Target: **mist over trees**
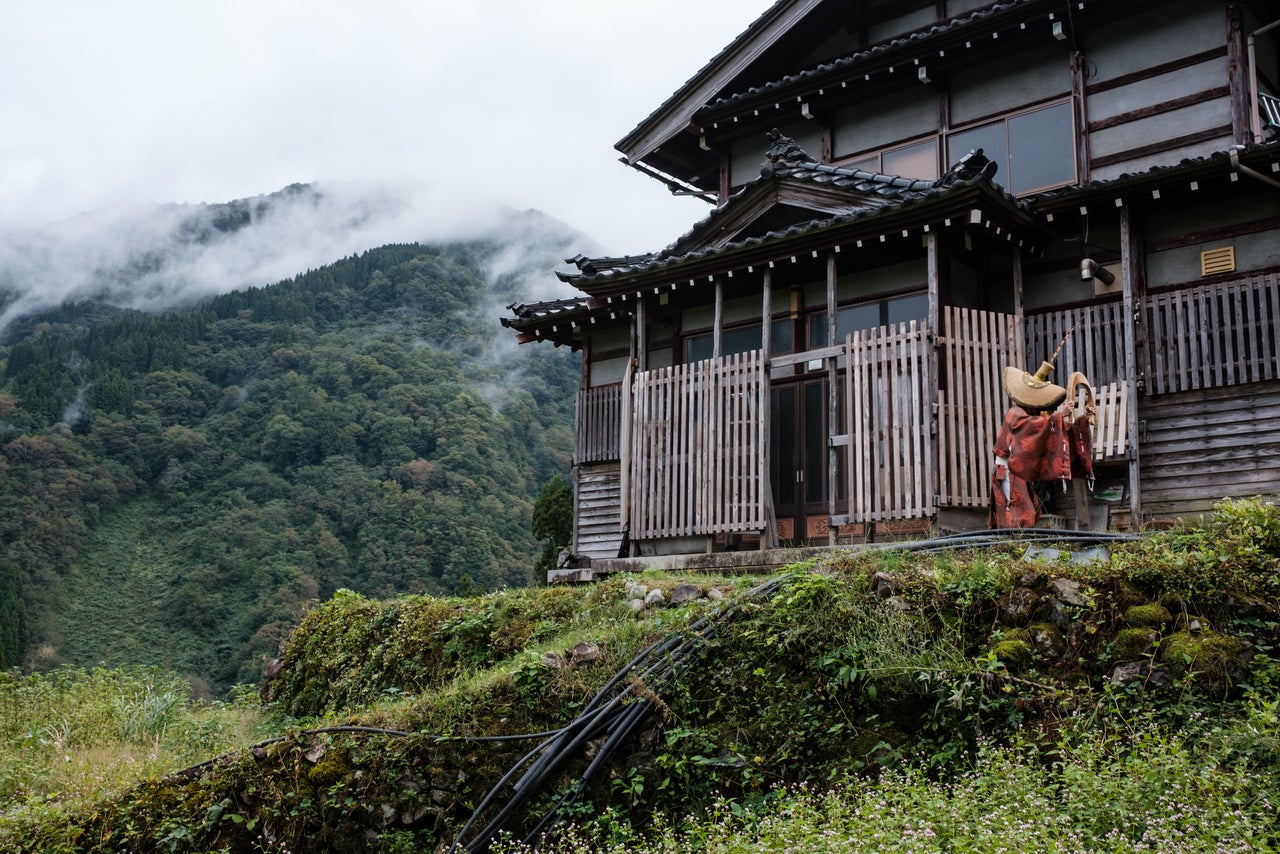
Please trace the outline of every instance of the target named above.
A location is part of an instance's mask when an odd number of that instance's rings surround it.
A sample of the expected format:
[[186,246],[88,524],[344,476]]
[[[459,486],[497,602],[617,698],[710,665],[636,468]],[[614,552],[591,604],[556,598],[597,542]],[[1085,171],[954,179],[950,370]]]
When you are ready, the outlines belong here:
[[438,594],[532,583],[539,546],[531,531],[533,503],[545,483],[568,469],[577,362],[547,348],[519,348],[496,328],[497,305],[519,298],[524,274],[503,241],[443,245],[394,244],[361,253],[268,287],[236,290],[188,310],[153,315],[94,302],[72,302],[12,323],[0,344],[0,579],[0,662],[5,666],[140,662],[164,665],[221,690],[237,681],[254,681],[307,601],[347,588],[373,597],[408,591]]

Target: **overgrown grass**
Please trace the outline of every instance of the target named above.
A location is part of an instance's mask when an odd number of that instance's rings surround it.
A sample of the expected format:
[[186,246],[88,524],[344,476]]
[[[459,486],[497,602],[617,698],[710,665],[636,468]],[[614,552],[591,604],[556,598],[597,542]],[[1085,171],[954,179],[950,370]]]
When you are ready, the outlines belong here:
[[253,701],[209,704],[192,700],[188,682],[151,668],[129,668],[84,670],[67,668],[41,674],[0,673],[0,824],[32,807],[74,810],[120,791],[142,779],[162,775],[231,749],[246,746],[269,729],[269,716]]
[[[571,807],[576,825],[553,842],[563,852],[932,851],[1223,851],[1280,849],[1275,817],[1280,798],[1280,589],[1276,587],[1280,509],[1262,500],[1229,503],[1214,520],[1113,549],[1110,562],[1026,561],[1017,545],[959,553],[834,553],[827,561],[789,568],[770,597],[739,601],[674,682],[634,688],[657,709]],[[143,764],[116,774],[112,785],[75,787],[32,772],[21,809],[0,817],[0,849],[89,851],[432,850],[451,839],[487,791],[529,749],[526,742],[467,742],[458,737],[537,732],[566,725],[605,681],[647,644],[724,605],[709,600],[632,612],[623,588],[632,580],[670,592],[682,580],[741,594],[759,580],[646,573],[584,587],[511,590],[470,598],[405,597],[381,603],[345,592],[313,609],[289,641],[261,719],[280,728],[269,710],[292,714],[285,739],[176,781],[153,781],[95,801],[99,794],[160,771]],[[71,679],[98,723],[70,723],[70,731],[101,730],[111,743],[148,753],[150,744],[196,761],[235,741],[232,722],[209,738],[186,720],[253,722],[246,709],[184,705],[173,724],[156,728],[144,712],[169,689],[90,673]],[[559,793],[546,790],[519,820],[533,827]],[[129,715],[106,717],[112,692],[138,698]],[[337,724],[384,727],[408,732],[315,732],[308,728]],[[58,717],[36,704],[14,717],[44,726]],[[588,761],[584,754],[565,764],[565,787]],[[592,658],[569,662],[576,642],[591,642]],[[58,765],[51,743],[39,746],[48,768]],[[1141,678],[1117,678],[1122,664]]]
[[[1206,744],[1153,725],[1131,731],[1127,740],[1109,738],[1090,728],[1071,732],[1051,751],[1022,739],[1009,746],[981,745],[954,775],[941,779],[927,772],[928,762],[920,761],[819,787],[809,782],[773,791],[753,801],[719,798],[707,809],[681,819],[660,819],[647,835],[636,835],[616,813],[564,831],[540,850],[562,854],[621,854],[635,851],[668,854],[757,854],[761,852],[1009,852],[1240,852],[1273,851],[1280,840],[1274,809],[1280,806],[1280,782],[1273,768],[1232,761],[1221,737]],[[511,845],[497,849],[506,854],[531,850]]]

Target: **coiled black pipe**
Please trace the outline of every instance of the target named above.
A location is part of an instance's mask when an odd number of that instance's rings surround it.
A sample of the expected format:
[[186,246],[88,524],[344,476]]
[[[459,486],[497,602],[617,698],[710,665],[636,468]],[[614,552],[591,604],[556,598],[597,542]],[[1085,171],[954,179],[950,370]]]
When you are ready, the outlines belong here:
[[[771,596],[798,572],[792,570],[775,576],[684,629],[659,640],[644,649],[607,681],[576,720],[547,738],[499,781],[486,795],[450,845],[448,854],[461,850],[474,854],[487,851],[493,839],[510,825],[530,798],[575,754],[579,746],[603,735],[605,739],[581,775],[565,790],[524,839],[525,844],[536,848],[613,754],[636,731],[656,705],[651,699],[636,697],[631,685],[621,683],[633,676],[655,693],[678,675],[713,636],[717,628],[739,617],[742,602]],[[982,548],[1018,542],[1045,542],[1097,545],[1138,540],[1144,535],[1055,529],[998,529],[957,533],[926,539],[860,546],[854,551],[896,551],[931,552]],[[512,797],[470,842],[462,843],[481,813],[495,802],[500,792],[519,768],[540,752],[539,758],[528,768],[513,788]]]

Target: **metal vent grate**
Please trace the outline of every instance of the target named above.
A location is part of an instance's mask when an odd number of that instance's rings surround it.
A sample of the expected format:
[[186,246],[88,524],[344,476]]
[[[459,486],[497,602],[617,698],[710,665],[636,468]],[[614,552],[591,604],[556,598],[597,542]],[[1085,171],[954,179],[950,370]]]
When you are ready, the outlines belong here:
[[1201,275],[1206,276],[1220,273],[1231,272],[1235,270],[1234,245],[1201,251]]

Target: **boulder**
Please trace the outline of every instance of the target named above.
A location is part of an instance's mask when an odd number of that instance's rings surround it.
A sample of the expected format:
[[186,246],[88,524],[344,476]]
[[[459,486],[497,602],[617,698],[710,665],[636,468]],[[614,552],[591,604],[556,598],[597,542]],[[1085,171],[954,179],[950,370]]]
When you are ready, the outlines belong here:
[[1054,598],[1067,605],[1086,607],[1092,604],[1091,598],[1084,592],[1080,583],[1071,579],[1061,578],[1054,578],[1049,585],[1049,589]]
[[690,583],[681,583],[674,590],[671,597],[671,604],[677,605],[700,598],[702,594],[700,587],[698,585]]
[[1168,668],[1160,665],[1153,666],[1149,661],[1126,662],[1116,666],[1109,677],[1113,686],[1122,687],[1136,682],[1150,688],[1167,688],[1172,686],[1173,678]]
[[1000,608],[1004,623],[1014,626],[1024,626],[1029,623],[1038,602],[1038,597],[1029,587],[1018,587],[1009,592],[1000,602]]
[[570,652],[570,664],[575,665],[600,659],[603,655],[602,651],[599,645],[595,643],[586,641],[581,641],[574,645]]

